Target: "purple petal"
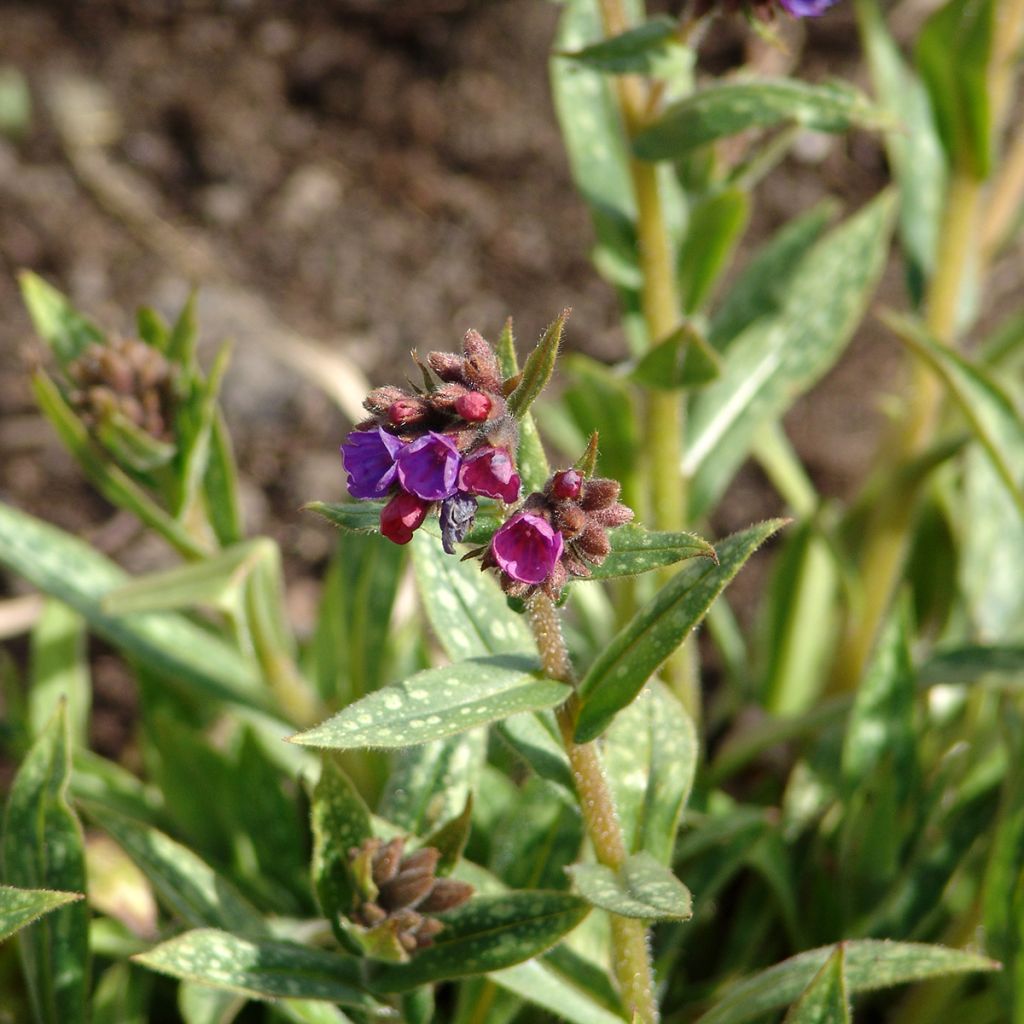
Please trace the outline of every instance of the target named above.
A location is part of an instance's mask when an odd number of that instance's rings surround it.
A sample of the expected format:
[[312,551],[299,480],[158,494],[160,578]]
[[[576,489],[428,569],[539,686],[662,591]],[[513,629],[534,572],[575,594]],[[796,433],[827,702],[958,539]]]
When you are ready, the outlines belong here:
[[379,428],[368,431],[352,431],[340,448],[347,474],[348,492],[357,499],[373,499],[383,495],[391,488],[396,478],[395,457],[404,445],[400,439]]
[[493,536],[491,550],[495,560],[504,573],[516,581],[528,584],[541,584],[547,579],[562,553],[563,547],[563,536],[541,517],[527,512],[520,512],[508,520]]
[[428,501],[442,500],[456,494],[461,457],[455,445],[447,436],[430,432],[403,447],[396,457],[397,474],[401,486],[408,492]]
[[795,17],[815,17],[823,14],[839,0],[779,0],[780,4],[787,12]]
[[508,504],[517,501],[520,491],[520,477],[515,473],[512,459],[506,450],[486,447],[479,450],[463,461],[459,476],[459,488],[467,493],[499,499]]

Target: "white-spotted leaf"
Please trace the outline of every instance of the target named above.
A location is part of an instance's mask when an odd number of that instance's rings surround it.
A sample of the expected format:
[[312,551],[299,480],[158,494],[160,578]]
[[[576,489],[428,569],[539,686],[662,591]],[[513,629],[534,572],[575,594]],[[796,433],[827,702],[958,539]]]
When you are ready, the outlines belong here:
[[601,864],[582,864],[567,869],[579,891],[590,904],[620,916],[649,920],[688,920],[692,915],[692,900],[689,891],[672,873],[670,869],[646,853],[641,852],[628,858],[617,872]]

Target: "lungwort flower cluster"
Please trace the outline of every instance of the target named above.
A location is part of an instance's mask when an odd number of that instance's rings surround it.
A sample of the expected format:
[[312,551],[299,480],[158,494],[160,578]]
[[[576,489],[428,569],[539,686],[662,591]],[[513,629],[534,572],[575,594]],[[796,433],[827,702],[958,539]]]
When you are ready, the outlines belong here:
[[381,532],[395,543],[406,544],[438,503],[444,550],[453,554],[455,544],[463,539],[474,521],[479,496],[512,503],[518,500],[521,486],[514,462],[518,428],[505,403],[505,385],[493,350],[477,331],[469,331],[465,337],[463,354],[431,352],[423,369],[425,388],[412,393],[392,386],[375,389],[363,403],[372,416],[349,435],[341,449],[351,495],[359,499],[391,498],[381,513]]
[[[450,554],[466,536],[475,519],[478,497],[488,497],[513,506],[519,499],[521,484],[515,461],[519,429],[506,401],[517,380],[502,380],[496,354],[478,332],[470,330],[465,337],[463,355],[431,352],[423,366],[424,388],[413,392],[390,386],[373,390],[364,404],[372,416],[351,433],[341,447],[351,495],[358,499],[389,498],[380,515],[381,533],[397,544],[407,544],[433,508],[438,505],[443,547]],[[506,594],[524,598],[539,589],[556,599],[571,577],[584,578],[610,554],[609,529],[632,520],[633,512],[618,501],[620,488],[616,481],[591,477],[597,455],[596,435],[582,461],[573,468],[554,473],[541,491],[530,494],[493,535],[489,545],[471,552],[467,557],[481,557],[482,569],[496,569]]]

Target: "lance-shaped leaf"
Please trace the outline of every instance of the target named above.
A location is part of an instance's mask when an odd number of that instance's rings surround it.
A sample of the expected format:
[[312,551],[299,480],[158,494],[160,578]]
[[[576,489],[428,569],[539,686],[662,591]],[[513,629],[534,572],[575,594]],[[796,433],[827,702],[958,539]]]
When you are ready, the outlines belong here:
[[272,1000],[281,998],[325,1000],[373,1012],[382,1008],[361,986],[359,959],[282,941],[250,940],[216,929],[200,929],[185,933],[131,959],[152,970],[181,979],[241,993],[255,999]]
[[438,539],[420,531],[414,536],[412,548],[417,584],[424,610],[442,647],[452,660],[488,655],[521,653],[534,650],[532,637],[524,620],[509,609],[505,598],[493,578],[481,572],[476,562],[464,562],[445,554]]
[[[519,443],[516,460],[524,495],[542,489],[550,474],[550,468],[533,414],[528,411],[519,417]],[[516,353],[512,321],[510,317],[505,323],[496,348],[503,378],[509,379],[517,376],[520,372]]]
[[940,137],[951,165],[966,168],[975,178],[984,179],[991,169],[993,142],[989,76],[999,18],[993,0],[951,0],[933,13],[920,31],[915,54],[919,70],[928,90]]
[[580,986],[578,978],[571,975],[565,976],[543,960],[532,959],[523,963],[488,974],[488,979],[503,988],[573,1024],[622,1024],[623,1017],[595,1001],[593,997]]
[[457,864],[464,850],[472,828],[473,795],[471,791],[467,796],[463,809],[458,815],[444,822],[423,840],[423,846],[437,849],[440,854],[436,869],[436,875],[443,876],[450,874]]
[[258,936],[266,934],[267,927],[261,914],[230,882],[192,851],[161,831],[101,805],[89,802],[81,802],[86,815],[111,836],[149,880],[162,904],[191,927],[216,926],[244,934]]
[[617,712],[633,700],[656,669],[679,645],[746,561],[763,542],[783,525],[782,520],[771,520],[732,536],[716,546],[720,564],[705,569],[702,564],[684,568],[656,594],[611,641],[587,672],[579,688],[581,709],[576,728],[576,742],[588,742],[602,733]]
[[[20,888],[86,892],[86,876],[82,830],[66,798],[71,765],[65,706],[63,702],[22,763],[12,785],[6,807],[2,847],[4,880]],[[19,938],[24,973],[37,1021],[43,1024],[78,1024],[86,1019],[89,965],[88,926],[90,914],[85,902],[54,909]]]
[[641,358],[629,376],[638,383],[655,390],[673,390],[702,387],[716,378],[721,373],[721,358],[692,324],[687,322],[683,324]]
[[397,748],[442,739],[523,711],[550,708],[567,699],[566,685],[542,676],[530,658],[500,655],[482,658],[474,658],[445,667],[423,671],[404,682],[369,694],[318,726],[290,738],[295,743],[329,749],[351,749],[369,747]]
[[135,424],[115,408],[102,411],[95,428],[95,437],[114,457],[119,464],[140,473],[150,472],[168,464],[174,458],[177,449],[173,443],[159,440]]
[[781,311],[777,315],[756,320],[730,344],[721,377],[693,396],[688,425],[688,446],[683,462],[684,473],[692,477],[691,513],[699,514],[718,498],[746,456],[761,424],[783,415],[798,395],[818,381],[837,359],[852,336],[873,291],[885,261],[894,196],[885,192],[811,248],[787,282]]
[[26,271],[19,275],[22,296],[36,331],[53,352],[62,366],[74,361],[91,344],[104,341],[104,335],[96,326],[79,314],[62,294],[37,275]]
[[[846,984],[851,995],[952,974],[998,970],[999,963],[977,954],[935,945],[874,940],[858,940],[845,943]],[[833,954],[836,947],[828,946],[799,954],[730,987],[725,996],[700,1018],[698,1024],[739,1024],[760,1019],[772,1011],[793,1003]]]
[[570,793],[574,791],[572,772],[560,738],[559,729],[551,713],[514,715],[496,724],[496,730],[540,777],[561,786]]
[[577,50],[557,52],[557,56],[567,58],[596,71],[618,74],[636,73],[655,77],[671,75],[692,64],[692,56],[679,38],[680,25],[668,17],[655,17],[645,23],[613,37]]
[[692,900],[689,891],[672,873],[670,869],[646,853],[641,852],[629,857],[618,871],[599,864],[577,865],[567,869],[579,891],[589,903],[619,916],[649,920],[688,920],[692,915]]
[[313,836],[312,879],[320,906],[341,941],[348,943],[340,931],[338,916],[350,914],[355,900],[354,880],[349,864],[349,850],[360,845],[373,834],[369,811],[349,778],[332,758],[325,755],[320,777],[313,793],[311,811],[311,824]]
[[709,343],[720,352],[752,322],[762,317],[777,313],[783,306],[792,275],[828,224],[836,216],[837,204],[831,200],[825,200],[806,213],[788,223],[757,250],[722,298],[710,322]]
[[849,1024],[851,1018],[845,980],[845,953],[843,944],[838,944],[833,953],[812,980],[805,991],[787,1014],[784,1024]]
[[27,925],[46,914],[68,904],[84,898],[84,893],[79,893],[39,889],[24,889],[0,884],[0,943]]
[[517,418],[522,416],[543,390],[552,376],[565,323],[570,311],[566,308],[546,330],[535,348],[527,358],[523,368],[520,382],[508,398],[508,410]]
[[695,776],[699,746],[693,722],[676,697],[656,680],[650,683],[631,704],[620,713],[607,731],[603,750],[606,768],[627,849],[631,852],[645,851],[663,864],[670,864],[676,834]]
[[67,711],[73,746],[86,749],[92,689],[87,657],[85,624],[81,616],[59,601],[48,599],[31,635],[31,685],[28,696],[29,718],[34,736],[38,735],[52,717],[62,699],[67,700]]
[[694,558],[703,558],[716,561],[717,557],[714,547],[708,542],[695,534],[655,531],[648,531],[639,526],[627,525],[611,531],[609,535],[612,550],[601,565],[592,567],[592,574],[586,579],[607,579],[636,575]]
[[456,910],[439,916],[446,927],[435,937],[433,945],[418,952],[409,963],[380,965],[370,978],[371,989],[382,992],[403,991],[439,980],[484,973],[504,968],[538,955],[578,924],[587,915],[589,904],[570,893],[537,890],[476,897]]
[[678,275],[683,311],[690,316],[703,307],[721,273],[727,265],[731,253],[745,230],[749,218],[750,202],[748,191],[733,186],[716,193],[696,204],[691,211],[686,236],[678,257]]
[[929,336],[917,323],[907,318],[888,314],[884,319],[887,324],[941,379],[967,420],[975,436],[981,444],[1021,515],[1024,515],[1024,420],[1008,394],[1000,388],[987,372]]
[[311,511],[317,513],[342,530],[359,533],[378,533],[380,529],[380,515],[385,503],[374,501],[363,501],[336,503],[313,501],[302,506],[302,511]]
[[99,636],[157,672],[202,694],[267,710],[271,702],[255,669],[237,651],[181,615],[148,613],[120,617],[107,614],[102,607],[102,598],[130,580],[126,573],[87,544],[62,531],[13,508],[0,503],[0,562],[45,592],[56,597],[80,613]]
[[925,686],[937,683],[970,683],[985,675],[1000,674],[1013,676],[1024,674],[1024,645],[966,645],[936,649],[918,669],[918,678]]
[[695,149],[721,138],[756,128],[769,128],[786,123],[795,123],[806,129],[833,133],[844,132],[855,126],[873,128],[884,126],[885,118],[862,93],[841,83],[814,85],[791,79],[768,79],[721,83],[702,90],[669,106],[664,113],[634,138],[634,152],[643,160],[679,160]]

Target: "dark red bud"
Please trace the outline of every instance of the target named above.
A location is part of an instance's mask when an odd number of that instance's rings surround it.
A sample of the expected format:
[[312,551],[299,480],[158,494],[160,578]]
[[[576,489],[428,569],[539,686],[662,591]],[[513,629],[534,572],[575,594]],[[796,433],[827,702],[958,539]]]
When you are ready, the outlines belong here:
[[378,901],[381,906],[390,911],[415,907],[430,893],[435,881],[432,875],[418,872],[408,873],[402,870],[393,880],[380,887]]
[[552,479],[551,490],[554,497],[560,500],[573,500],[579,497],[583,486],[583,476],[574,469],[556,473]]
[[403,398],[391,404],[387,411],[388,419],[393,426],[403,426],[420,422],[428,416],[430,410],[426,402],[417,398]]
[[432,502],[426,501],[404,491],[399,491],[381,511],[380,523],[381,533],[394,543],[401,545],[407,544],[424,520]]
[[604,508],[614,503],[618,498],[621,488],[619,482],[609,479],[591,479],[585,483],[582,492],[582,507],[588,511]]
[[408,396],[398,387],[389,385],[375,389],[368,394],[363,403],[364,407],[369,411],[378,415],[384,414],[392,404]]
[[375,883],[380,886],[393,879],[398,872],[404,847],[404,838],[396,837],[389,842],[373,856],[373,878]]
[[427,357],[427,363],[434,372],[442,381],[449,382],[461,381],[463,376],[463,358],[453,353],[439,352],[430,352]]
[[586,513],[576,505],[567,505],[557,509],[554,518],[556,527],[561,531],[565,540],[571,540],[583,530],[587,522]]
[[455,410],[460,417],[469,422],[481,422],[486,420],[491,411],[493,404],[491,399],[487,394],[476,391],[471,391],[460,396],[455,403]]
[[434,847],[423,847],[406,856],[402,863],[401,870],[403,875],[408,873],[424,871],[432,875],[440,858],[440,852]]
[[420,913],[440,913],[462,905],[472,896],[474,890],[472,885],[453,879],[446,878],[437,880],[433,888],[425,900],[419,904],[418,909]]
[[603,528],[596,524],[591,523],[584,531],[576,541],[578,548],[582,550],[590,561],[599,564],[605,559],[610,551],[610,542]]

